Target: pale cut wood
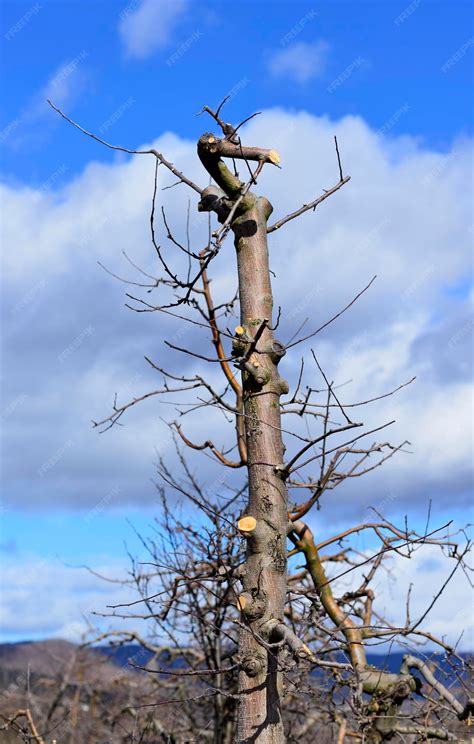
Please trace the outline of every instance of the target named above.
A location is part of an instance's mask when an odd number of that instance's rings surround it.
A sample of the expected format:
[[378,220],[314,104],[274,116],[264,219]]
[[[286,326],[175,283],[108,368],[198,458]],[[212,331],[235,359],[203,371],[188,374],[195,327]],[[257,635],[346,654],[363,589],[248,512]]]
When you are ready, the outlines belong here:
[[252,516],[244,516],[239,520],[237,525],[239,530],[243,532],[250,532],[254,530],[257,524],[257,520]]

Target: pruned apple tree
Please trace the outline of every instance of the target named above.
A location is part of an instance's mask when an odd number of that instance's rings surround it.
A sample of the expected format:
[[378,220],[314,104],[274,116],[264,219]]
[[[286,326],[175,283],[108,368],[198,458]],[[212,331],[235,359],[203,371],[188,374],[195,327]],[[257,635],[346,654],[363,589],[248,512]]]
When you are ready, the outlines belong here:
[[[466,685],[466,659],[447,643],[423,629],[423,621],[446,585],[435,588],[433,602],[422,617],[411,618],[409,595],[406,601],[406,623],[396,626],[378,610],[373,578],[386,568],[390,555],[407,556],[427,545],[435,545],[452,563],[451,577],[466,567],[467,540],[447,525],[419,533],[374,511],[374,519],[351,525],[335,536],[319,532],[317,514],[323,495],[381,465],[408,446],[385,439],[386,421],[368,429],[360,419],[365,407],[397,393],[407,384],[361,401],[347,401],[327,375],[309,342],[340,317],[369,289],[372,280],[320,327],[286,341],[279,338],[282,310],[275,311],[270,263],[272,235],[290,222],[312,212],[351,180],[344,172],[338,142],[334,139],[335,184],[288,215],[272,220],[273,206],[257,187],[262,171],[281,167],[278,151],[242,143],[241,128],[222,120],[223,102],[216,111],[206,106],[202,113],[211,117],[214,131],[203,133],[196,145],[206,187],[196,184],[156,149],[134,150],[110,144],[80,126],[51,104],[64,119],[104,146],[136,156],[148,155],[156,161],[150,220],[157,272],[140,270],[126,299],[132,310],[168,315],[208,334],[209,350],[165,341],[169,349],[188,358],[179,371],[166,369],[150,356],[145,360],[161,381],[158,388],[127,401],[114,400],[112,413],[94,425],[104,431],[122,423],[129,409],[152,398],[184,396],[168,428],[177,448],[181,476],[162,458],[158,466],[163,509],[162,542],[143,539],[149,553],[147,568],[135,563],[129,580],[140,593],[134,605],[114,608],[110,616],[142,619],[144,629],[106,634],[110,638],[138,641],[154,655],[154,662],[145,666],[170,692],[170,706],[182,703],[179,725],[160,702],[155,713],[166,741],[210,740],[280,744],[285,741],[362,741],[374,744],[387,741],[470,740],[466,727],[474,707]],[[185,226],[176,232],[158,205],[159,173],[170,170],[179,188],[187,187],[199,195],[198,210],[208,225],[206,245],[196,245]],[[198,451],[235,474],[233,486],[210,495],[189,464],[186,452]],[[230,424],[231,444],[222,448],[210,431],[204,441],[194,441],[186,421],[218,410]],[[410,644],[397,672],[371,667],[366,656],[372,645],[387,643]],[[214,261],[225,252],[237,282],[237,295],[215,302],[211,279]],[[303,342],[308,353],[291,385],[281,374],[283,358]],[[171,499],[185,499],[201,517],[176,516]],[[439,647],[444,667],[416,650],[417,642]],[[366,532],[374,549],[361,553],[353,539]],[[164,657],[180,663],[166,667]],[[341,592],[341,579],[352,585]]]

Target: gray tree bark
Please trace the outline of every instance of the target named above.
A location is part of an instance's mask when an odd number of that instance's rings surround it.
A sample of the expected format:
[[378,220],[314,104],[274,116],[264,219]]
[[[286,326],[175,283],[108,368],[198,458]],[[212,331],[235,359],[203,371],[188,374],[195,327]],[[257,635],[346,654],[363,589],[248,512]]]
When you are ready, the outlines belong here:
[[[242,383],[249,490],[248,507],[238,525],[247,541],[247,559],[241,574],[244,591],[239,598],[241,625],[239,641],[239,692],[237,741],[264,744],[282,744],[285,739],[281,711],[282,678],[279,668],[280,647],[272,645],[272,629],[275,620],[282,621],[287,588],[287,554],[286,543],[288,518],[286,485],[280,474],[284,453],[281,429],[280,396],[287,391],[287,385],[277,372],[282,351],[271,330],[273,303],[267,243],[267,221],[273,209],[268,200],[249,192],[243,196],[230,225],[234,233],[238,273],[241,318],[234,345],[234,353],[242,360]],[[203,164],[226,194],[219,206],[222,221],[242,194],[243,184],[226,169],[212,135],[204,135],[199,142],[198,151]],[[253,159],[258,159],[258,150],[252,148]],[[262,159],[266,159],[268,151],[262,150]]]

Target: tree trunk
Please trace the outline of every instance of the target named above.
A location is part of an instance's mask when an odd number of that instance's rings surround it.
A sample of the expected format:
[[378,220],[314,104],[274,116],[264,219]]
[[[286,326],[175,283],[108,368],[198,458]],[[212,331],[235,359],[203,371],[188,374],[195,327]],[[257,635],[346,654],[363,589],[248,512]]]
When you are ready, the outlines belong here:
[[[284,352],[282,345],[273,338],[272,311],[273,303],[267,245],[267,221],[273,209],[268,200],[245,191],[243,183],[229,171],[220,156],[231,145],[208,133],[199,138],[198,153],[204,166],[220,188],[210,187],[203,191],[199,209],[216,211],[221,222],[229,218],[235,236],[241,316],[241,325],[236,330],[234,353],[242,370],[243,415],[245,423],[249,496],[247,511],[237,525],[247,540],[247,556],[241,575],[244,590],[238,601],[241,614],[241,627],[239,639],[239,698],[237,718],[237,741],[261,744],[283,744],[285,739],[281,711],[282,677],[279,668],[280,646],[273,646],[272,627],[283,618],[287,586],[287,551],[286,546],[288,518],[286,485],[281,476],[284,452],[281,431],[280,396],[288,391],[287,383],[279,376],[277,366]],[[233,147],[232,156],[263,162],[275,162],[279,156],[273,151]]]
[[[248,515],[256,519],[254,530],[247,530],[247,559],[243,577],[244,593],[240,599],[243,626],[240,633],[239,650],[241,669],[239,677],[238,742],[279,743],[284,741],[281,707],[282,680],[278,667],[278,649],[265,650],[259,638],[269,643],[271,638],[265,627],[270,619],[282,620],[287,586],[286,563],[287,505],[286,487],[274,466],[282,465],[284,450],[281,433],[280,396],[286,388],[277,371],[278,356],[272,353],[274,344],[273,333],[267,324],[256,348],[267,350],[271,353],[257,354],[249,360],[250,365],[257,361],[256,374],[246,369],[243,373],[243,391],[249,489]],[[233,222],[237,257],[242,330],[248,339],[252,339],[264,320],[271,326],[273,302],[269,269],[266,226],[272,207],[266,199],[257,198],[254,205]]]

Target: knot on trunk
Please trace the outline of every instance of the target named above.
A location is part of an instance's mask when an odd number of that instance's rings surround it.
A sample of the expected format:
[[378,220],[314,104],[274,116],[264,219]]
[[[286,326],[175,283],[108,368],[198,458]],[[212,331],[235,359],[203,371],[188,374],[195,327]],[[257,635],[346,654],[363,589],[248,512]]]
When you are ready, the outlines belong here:
[[254,677],[261,673],[264,669],[266,664],[265,658],[261,655],[250,655],[250,654],[243,657],[241,661],[241,667],[244,672],[250,677]]
[[275,339],[272,339],[267,346],[266,351],[269,355],[273,363],[277,365],[286,353],[286,349],[283,343]]
[[260,619],[265,615],[267,608],[267,602],[266,598],[258,595],[253,596],[252,592],[245,592],[238,597],[238,607],[241,613],[250,621],[254,621]]

